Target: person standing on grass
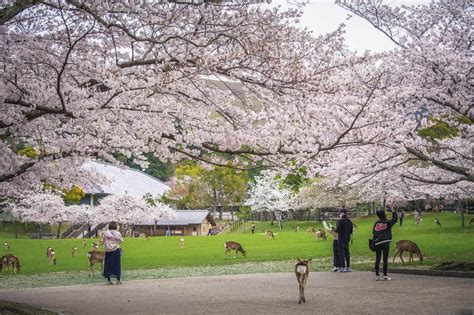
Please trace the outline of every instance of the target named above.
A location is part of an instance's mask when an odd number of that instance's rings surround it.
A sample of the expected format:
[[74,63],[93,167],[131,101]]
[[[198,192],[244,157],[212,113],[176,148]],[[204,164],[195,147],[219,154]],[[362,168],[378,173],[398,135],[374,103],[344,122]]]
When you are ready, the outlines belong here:
[[325,229],[325,230],[333,236],[333,267],[332,271],[335,272],[341,271],[343,269],[342,265],[340,261],[339,249],[338,242],[338,235],[331,226],[327,224],[327,222],[323,220],[322,222]]
[[399,224],[401,228],[403,221],[404,217],[404,213],[403,209],[401,210],[400,211],[398,215],[399,215],[399,219],[400,223]]
[[123,241],[122,235],[117,230],[117,223],[112,220],[109,224],[109,230],[104,233],[103,237],[103,241],[105,249],[105,259],[103,275],[107,280],[107,284],[112,284],[111,279],[112,276],[115,276],[117,280],[116,283],[117,285],[121,284],[121,252],[120,245]]
[[[379,210],[375,213],[379,219],[375,223],[373,227],[373,240],[375,248],[376,257],[375,264],[376,281],[383,280],[391,280],[391,278],[387,276],[388,266],[388,259],[390,243],[392,239],[392,234],[391,230],[393,226],[397,223],[397,214],[394,210],[392,213],[392,219],[388,221],[384,210]],[[383,278],[380,277],[379,269],[380,261],[383,255]]]
[[351,272],[350,265],[350,261],[349,242],[351,238],[353,231],[353,225],[351,220],[347,216],[347,210],[344,208],[340,210],[340,218],[337,222],[335,232],[338,233],[338,240],[339,254],[341,266],[341,272]]

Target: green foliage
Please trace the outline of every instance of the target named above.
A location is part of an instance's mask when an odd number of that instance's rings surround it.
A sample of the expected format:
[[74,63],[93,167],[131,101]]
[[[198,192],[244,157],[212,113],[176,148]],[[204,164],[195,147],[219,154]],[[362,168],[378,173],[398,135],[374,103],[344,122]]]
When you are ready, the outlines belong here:
[[164,202],[174,204],[178,209],[195,208],[204,208],[222,206],[230,206],[235,204],[239,204],[243,201],[248,175],[247,173],[232,168],[216,166],[211,170],[207,170],[195,162],[187,160],[180,163],[176,168],[175,173],[178,181],[174,188],[163,199]]
[[79,204],[81,199],[85,196],[85,193],[81,187],[74,185],[69,190],[65,189],[62,190],[63,194],[63,198],[66,204],[66,205]]
[[31,158],[36,158],[38,156],[37,153],[33,147],[29,146],[19,149],[17,153],[20,155],[25,156]]
[[436,139],[442,139],[453,138],[459,136],[459,129],[451,125],[447,122],[442,120],[442,118],[435,118],[433,117],[428,120],[433,124],[429,127],[423,128],[417,131],[418,135],[424,138],[428,139],[434,143],[436,143]]
[[[163,181],[168,181],[172,177],[174,172],[174,168],[173,164],[169,161],[163,162],[161,161],[155,156],[151,153],[146,153],[144,155],[149,163],[149,166],[144,172]],[[134,157],[127,158],[125,155],[118,153],[114,153],[113,155],[115,158],[131,168],[141,170],[140,166],[134,162]]]
[[307,177],[307,168],[305,167],[301,167],[294,173],[289,174],[284,178],[283,183],[288,187],[295,193],[299,192],[300,189],[310,181]]

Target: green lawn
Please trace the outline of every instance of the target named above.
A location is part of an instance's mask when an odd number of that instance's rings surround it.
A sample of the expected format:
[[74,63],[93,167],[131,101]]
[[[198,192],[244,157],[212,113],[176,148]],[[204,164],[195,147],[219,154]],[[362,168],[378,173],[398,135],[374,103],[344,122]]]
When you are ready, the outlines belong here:
[[[316,241],[315,236],[305,233],[310,224],[318,228],[322,226],[313,222],[284,222],[284,230],[279,231],[277,225],[272,226],[268,223],[255,222],[256,226],[255,234],[251,235],[249,222],[246,229],[215,236],[195,237],[185,237],[185,250],[179,250],[179,237],[155,237],[148,240],[139,238],[126,238],[123,244],[123,255],[122,266],[124,270],[187,267],[198,267],[221,266],[245,262],[282,261],[294,260],[298,257],[311,257],[324,260],[329,267],[332,255],[332,238],[328,237],[328,241]],[[413,216],[406,216],[403,227],[396,226],[393,231],[394,240],[407,239],[415,241],[426,257],[424,265],[432,265],[442,261],[453,260],[474,261],[474,225],[461,228],[459,215],[448,213],[436,214],[442,224],[442,228],[437,227],[434,222],[434,215],[424,215],[422,225],[414,226]],[[4,253],[3,244],[7,240],[11,246],[11,252],[20,258],[22,266],[21,274],[37,274],[58,271],[83,271],[87,269],[87,251],[91,249],[92,239],[87,239],[87,247],[82,247],[82,240],[36,240],[11,238],[11,234],[3,232],[0,236],[0,254]],[[354,219],[358,227],[355,231],[355,237],[350,249],[355,269],[366,269],[371,266],[374,254],[368,250],[367,239],[371,237],[371,230],[375,218]],[[240,257],[233,259],[233,254],[224,258],[224,242],[229,240],[240,242],[247,251],[247,258]],[[56,267],[49,266],[45,251],[49,245],[56,250],[58,263]],[[268,229],[274,230],[275,240],[265,236],[263,232]],[[71,257],[71,249],[75,245],[79,247],[78,257]],[[300,226],[300,233],[295,233],[295,226]],[[3,273],[0,277],[10,277],[10,273]],[[392,242],[391,257],[394,253],[393,247],[396,242]]]

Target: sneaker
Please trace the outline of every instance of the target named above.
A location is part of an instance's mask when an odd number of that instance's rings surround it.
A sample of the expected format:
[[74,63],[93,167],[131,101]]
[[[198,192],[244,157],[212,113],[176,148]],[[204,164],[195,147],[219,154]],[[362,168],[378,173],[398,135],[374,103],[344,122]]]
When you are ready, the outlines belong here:
[[376,281],[380,281],[383,279],[379,276],[376,276],[376,280],[375,278]]
[[340,271],[342,272],[351,272],[351,269],[349,268],[345,268]]
[[338,267],[334,267],[332,270],[332,272],[336,272],[340,270],[339,269]]
[[392,279],[390,277],[386,276],[384,276],[383,279],[385,281],[389,281]]
[[117,280],[116,285],[120,285],[123,283],[119,280]]

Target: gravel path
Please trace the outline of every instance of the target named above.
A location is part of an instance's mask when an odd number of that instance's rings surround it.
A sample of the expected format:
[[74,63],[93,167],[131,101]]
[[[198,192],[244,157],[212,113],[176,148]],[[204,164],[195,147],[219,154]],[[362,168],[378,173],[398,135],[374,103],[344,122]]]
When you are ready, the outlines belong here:
[[65,313],[86,314],[236,314],[400,314],[473,314],[474,306],[474,279],[407,275],[393,275],[393,281],[375,282],[373,273],[363,272],[354,272],[345,274],[326,272],[312,272],[306,290],[306,303],[298,305],[298,291],[296,279],[293,273],[259,274],[252,274],[129,281],[120,286],[108,286],[100,284],[25,289],[0,291],[0,300],[8,300],[61,311]]

